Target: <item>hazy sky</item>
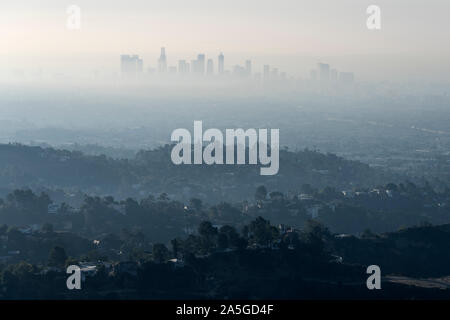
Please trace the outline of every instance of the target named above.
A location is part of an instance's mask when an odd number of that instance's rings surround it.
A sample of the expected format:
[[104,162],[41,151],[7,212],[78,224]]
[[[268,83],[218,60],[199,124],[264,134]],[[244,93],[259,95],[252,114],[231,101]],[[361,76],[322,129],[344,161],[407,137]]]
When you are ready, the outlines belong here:
[[[227,65],[242,63],[248,58],[253,59],[256,70],[266,62],[296,75],[307,76],[306,72],[318,61],[329,62],[341,70],[353,71],[362,78],[397,78],[420,77],[442,79],[447,78],[450,71],[450,18],[450,0],[311,0],[307,1],[299,0],[129,0],[125,1],[103,0],[18,0],[12,1],[2,0],[0,4],[0,71],[4,73],[12,69],[35,70],[39,69],[66,72],[77,70],[118,70],[119,54],[134,53],[142,55],[146,67],[155,66],[160,46],[166,46],[170,65],[175,65],[180,58],[193,59],[199,51],[215,59],[220,51],[225,52]],[[366,9],[371,3],[381,7],[382,29],[378,31],[371,31],[366,28]],[[71,4],[78,5],[82,11],[81,31],[69,31],[66,27],[66,9]]]

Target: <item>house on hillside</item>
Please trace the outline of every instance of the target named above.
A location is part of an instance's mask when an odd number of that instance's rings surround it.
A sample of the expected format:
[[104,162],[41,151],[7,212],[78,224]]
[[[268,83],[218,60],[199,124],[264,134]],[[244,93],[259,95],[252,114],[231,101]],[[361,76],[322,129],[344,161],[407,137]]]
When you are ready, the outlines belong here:
[[313,205],[306,207],[306,211],[309,216],[311,216],[312,219],[315,219],[319,217],[319,212],[321,208],[322,210],[322,205],[316,204],[314,205]]

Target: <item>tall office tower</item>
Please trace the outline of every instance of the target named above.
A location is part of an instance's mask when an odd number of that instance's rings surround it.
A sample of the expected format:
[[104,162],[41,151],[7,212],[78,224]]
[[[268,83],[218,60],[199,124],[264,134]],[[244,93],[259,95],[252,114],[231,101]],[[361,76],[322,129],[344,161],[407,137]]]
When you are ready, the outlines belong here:
[[245,71],[247,76],[251,76],[252,72],[252,64],[251,60],[246,60],[245,65]]
[[198,54],[196,62],[196,66],[195,71],[196,73],[201,74],[203,75],[205,72],[205,55],[203,54]]
[[142,73],[143,71],[143,60],[138,57],[140,56],[136,55],[121,55],[121,71],[122,75],[133,76],[134,76],[138,73]]
[[311,80],[315,80],[313,81],[317,80],[317,71],[315,70],[311,70],[310,72],[310,76]]
[[213,61],[212,59],[208,59],[207,62],[207,69],[206,73],[209,75],[213,75],[214,74],[214,70]]
[[123,75],[128,74],[133,71],[132,70],[131,56],[127,55],[121,55],[121,74]]
[[318,62],[319,77],[320,81],[324,83],[328,82],[330,77],[330,68],[329,64],[319,63]]
[[167,71],[167,60],[166,56],[165,49],[166,48],[162,47],[160,57],[158,61],[158,72],[161,73],[166,73]]
[[268,65],[264,65],[263,72],[263,77],[266,81],[267,80],[270,78],[270,66]]
[[331,69],[330,72],[330,81],[335,82],[336,82],[338,77],[338,73],[336,69]]
[[350,72],[340,72],[339,77],[340,82],[341,82],[346,85],[351,84],[354,82],[354,74]]
[[187,74],[188,72],[187,65],[185,60],[179,60],[178,65],[178,72],[181,74]]
[[221,54],[218,57],[218,72],[220,75],[224,74],[224,57],[223,53],[219,53]]

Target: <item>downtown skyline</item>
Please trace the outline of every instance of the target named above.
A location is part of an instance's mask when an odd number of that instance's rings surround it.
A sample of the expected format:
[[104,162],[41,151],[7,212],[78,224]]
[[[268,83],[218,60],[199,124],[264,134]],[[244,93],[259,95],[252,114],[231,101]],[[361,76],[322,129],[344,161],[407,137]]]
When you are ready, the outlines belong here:
[[450,69],[450,48],[446,40],[450,22],[445,16],[449,8],[449,1],[435,0],[428,1],[426,6],[421,6],[419,2],[402,0],[394,1],[380,0],[376,2],[382,10],[382,28],[376,31],[367,29],[366,24],[368,3],[355,0],[345,0],[345,4],[329,1],[281,0],[276,7],[271,1],[233,1],[221,2],[198,0],[187,2],[179,0],[169,0],[165,2],[153,2],[134,0],[126,2],[77,0],[74,4],[81,9],[81,26],[79,30],[68,30],[66,26],[68,3],[54,0],[18,1],[0,4],[0,34],[3,40],[0,46],[0,79],[7,82],[12,74],[27,74],[43,73],[74,75],[95,72],[111,73],[117,70],[117,56],[123,53],[138,53],[149,67],[157,67],[154,62],[158,59],[160,45],[170,48],[169,65],[178,67],[178,60],[186,59],[186,64],[197,58],[192,53],[204,53],[207,61],[211,57],[217,70],[216,57],[221,51],[225,53],[228,70],[234,65],[245,66],[245,59],[251,60],[254,71],[259,73],[267,63],[294,76],[308,77],[312,65],[324,61],[340,70],[357,70],[358,78],[365,81],[403,81],[418,80],[447,82]]
[[[203,53],[197,54],[196,59],[182,59],[169,62],[166,47],[161,47],[160,51],[160,55],[154,65],[150,64],[145,67],[143,58],[136,54],[122,54],[120,57],[120,74],[124,77],[135,77],[144,74],[164,76],[169,75],[214,76],[231,76],[235,78],[252,78],[266,80],[286,80],[291,77],[293,79],[297,77],[281,70],[276,66],[264,64],[260,70],[253,67],[252,60],[246,59],[243,64],[225,65],[225,53],[221,52],[215,57],[207,56]],[[339,81],[343,83],[349,84],[353,83],[355,77],[353,72],[343,71],[339,71],[335,68],[330,68],[330,64],[319,62],[316,68],[311,69],[309,73],[310,80],[318,81],[322,84],[333,83]]]

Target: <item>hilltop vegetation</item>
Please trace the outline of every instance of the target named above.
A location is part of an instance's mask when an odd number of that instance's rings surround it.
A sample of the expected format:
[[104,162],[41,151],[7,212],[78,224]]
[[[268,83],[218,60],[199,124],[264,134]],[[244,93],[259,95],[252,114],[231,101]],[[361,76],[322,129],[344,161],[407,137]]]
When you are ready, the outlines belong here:
[[[29,299],[160,299],[164,298],[179,299],[320,299],[329,298],[350,299],[372,298],[379,299],[446,298],[450,296],[449,289],[414,287],[394,283],[384,276],[395,274],[408,276],[427,277],[445,274],[450,266],[450,256],[443,244],[450,241],[449,225],[438,227],[417,227],[389,234],[373,234],[360,238],[345,238],[337,237],[321,224],[310,220],[302,231],[278,228],[259,216],[244,227],[240,231],[230,226],[215,227],[208,221],[201,222],[195,234],[186,237],[173,239],[169,244],[149,242],[146,236],[124,232],[119,235],[112,234],[101,240],[92,241],[70,234],[60,234],[48,228],[26,237],[27,247],[36,247],[38,255],[31,259],[14,264],[0,265],[0,297],[4,299],[24,298]],[[74,263],[83,267],[83,290],[68,291],[65,287],[66,278],[65,267]],[[366,266],[373,264],[380,265],[383,276],[383,290],[368,291],[366,287]],[[16,230],[2,227],[0,231],[1,240],[7,238],[6,246],[19,241]],[[47,255],[38,256],[46,250]]]
[[366,187],[398,181],[402,178],[380,169],[376,169],[357,161],[349,161],[332,154],[324,154],[309,150],[293,152],[286,150],[280,151],[280,170],[277,176],[259,176],[259,167],[248,165],[216,165],[212,166],[200,165],[173,165],[170,159],[171,146],[167,145],[153,150],[141,151],[133,159],[114,159],[103,156],[89,156],[77,151],[58,150],[50,148],[32,147],[14,144],[0,145],[0,185],[5,193],[22,187],[81,190],[89,194],[108,195],[121,199],[146,196],[151,193],[166,193],[172,198],[188,200],[192,197],[198,197],[204,201],[211,203],[221,201],[238,201],[252,198],[254,189],[257,185],[264,185],[271,189],[282,191],[299,191],[300,185],[309,184],[315,188],[334,187],[340,190]]

